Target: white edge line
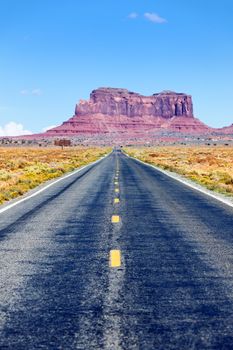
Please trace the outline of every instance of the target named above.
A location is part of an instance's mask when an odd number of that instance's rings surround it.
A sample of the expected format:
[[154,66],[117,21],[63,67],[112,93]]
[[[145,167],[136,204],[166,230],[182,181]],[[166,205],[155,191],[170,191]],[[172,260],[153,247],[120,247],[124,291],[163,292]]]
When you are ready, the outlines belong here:
[[[14,207],[19,204],[23,203],[23,202],[28,200],[36,196],[49,188],[54,185],[61,181],[70,177],[76,174],[87,167],[95,164],[99,162],[108,156],[111,152],[108,154],[93,162],[81,167],[74,171],[55,180],[51,183],[47,185],[41,189],[26,197],[18,200],[18,201],[8,205],[0,210],[0,214]],[[43,183],[40,184],[43,185]]]
[[[124,153],[127,157],[137,161],[143,164],[153,168],[158,171],[175,180],[189,187],[202,193],[219,201],[231,207],[233,207],[233,203],[229,201],[226,199],[220,197],[216,194],[211,193],[209,192],[210,190],[203,188],[203,189],[194,184],[192,184],[182,179],[177,177],[177,176],[181,176],[178,174],[174,175],[158,167],[148,163],[142,161],[136,158],[130,156],[124,152]],[[191,181],[190,178],[189,181]]]

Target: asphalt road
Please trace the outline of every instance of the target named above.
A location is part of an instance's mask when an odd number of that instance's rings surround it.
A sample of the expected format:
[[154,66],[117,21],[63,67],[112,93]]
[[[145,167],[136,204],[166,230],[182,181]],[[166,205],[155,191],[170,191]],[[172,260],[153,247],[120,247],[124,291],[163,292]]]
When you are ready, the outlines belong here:
[[[115,151],[103,160],[58,183],[32,198],[0,214],[0,349],[88,349],[123,349],[127,350],[136,349],[233,349],[233,208],[186,186],[149,167]],[[109,260],[110,250],[117,250],[121,257],[121,267],[113,267],[115,261]],[[119,198],[120,203],[114,203],[114,198]],[[119,167],[119,179],[115,178]],[[112,223],[113,214],[117,222]]]

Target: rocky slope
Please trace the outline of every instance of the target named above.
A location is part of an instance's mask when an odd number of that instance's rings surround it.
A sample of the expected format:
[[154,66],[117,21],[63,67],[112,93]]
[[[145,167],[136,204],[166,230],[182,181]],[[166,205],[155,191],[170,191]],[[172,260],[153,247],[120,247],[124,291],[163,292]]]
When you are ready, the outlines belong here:
[[233,133],[233,124],[232,124],[229,126],[217,129],[216,128],[216,132],[221,134],[232,135]]
[[75,115],[61,125],[46,132],[46,136],[57,136],[85,134],[107,134],[111,133],[120,134],[124,134],[129,136],[146,133],[158,132],[162,131],[201,134],[209,132],[210,128],[194,117],[193,110],[192,97],[185,94],[166,91],[148,96],[143,96],[137,93],[131,92],[125,89],[103,88],[99,88],[91,93],[89,101],[81,100],[76,106],[75,111]]

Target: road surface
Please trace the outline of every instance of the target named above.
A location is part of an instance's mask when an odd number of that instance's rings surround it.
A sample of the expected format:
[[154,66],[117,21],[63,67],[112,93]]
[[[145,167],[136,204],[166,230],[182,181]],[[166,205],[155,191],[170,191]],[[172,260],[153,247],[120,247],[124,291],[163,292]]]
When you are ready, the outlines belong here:
[[0,214],[0,349],[88,349],[126,349],[151,349],[233,349],[233,208],[184,185],[152,168],[127,157],[119,151],[115,151],[106,158],[57,183],[38,195]]

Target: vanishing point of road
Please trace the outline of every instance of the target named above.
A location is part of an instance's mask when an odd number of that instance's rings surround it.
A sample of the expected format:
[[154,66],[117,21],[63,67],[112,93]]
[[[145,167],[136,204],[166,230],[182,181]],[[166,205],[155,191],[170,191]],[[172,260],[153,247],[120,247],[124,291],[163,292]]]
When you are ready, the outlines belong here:
[[233,349],[233,208],[181,183],[150,167],[126,156],[119,151],[114,151],[107,157],[58,182],[30,198],[0,213],[0,349],[60,349],[64,350],[75,349],[149,350],[156,349]]

